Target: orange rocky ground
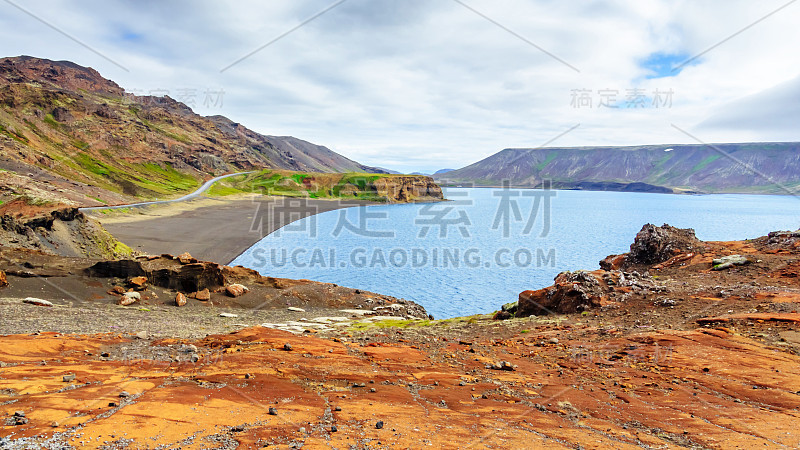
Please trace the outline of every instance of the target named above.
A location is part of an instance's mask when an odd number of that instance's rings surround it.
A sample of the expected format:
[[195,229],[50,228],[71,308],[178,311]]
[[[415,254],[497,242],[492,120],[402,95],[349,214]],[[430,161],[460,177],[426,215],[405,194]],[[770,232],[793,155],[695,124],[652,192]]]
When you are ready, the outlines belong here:
[[[745,242],[705,243],[691,254],[668,248],[671,261],[594,272],[605,283],[602,305],[576,313],[494,320],[486,316],[438,321],[392,321],[325,332],[294,334],[258,326],[196,340],[140,340],[127,334],[83,335],[32,334],[0,336],[0,415],[6,422],[0,429],[0,447],[23,448],[29,443],[50,448],[254,448],[265,446],[323,448],[800,448],[800,287],[797,276],[800,235],[782,234]],[[727,254],[742,254],[752,262],[724,270],[711,270],[711,260]],[[614,270],[620,270],[630,286],[613,283]]]

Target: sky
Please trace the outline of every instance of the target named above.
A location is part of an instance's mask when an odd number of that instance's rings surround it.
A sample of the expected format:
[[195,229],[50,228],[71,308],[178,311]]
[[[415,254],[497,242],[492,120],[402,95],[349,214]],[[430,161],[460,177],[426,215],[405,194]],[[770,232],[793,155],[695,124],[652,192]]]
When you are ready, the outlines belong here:
[[509,147],[627,145],[800,140],[800,1],[705,0],[701,1],[413,0],[118,1],[0,0],[0,56],[27,55],[88,65],[135,95],[169,95],[204,115],[220,114],[266,135],[290,135],[325,146],[361,163],[407,172],[463,167]]

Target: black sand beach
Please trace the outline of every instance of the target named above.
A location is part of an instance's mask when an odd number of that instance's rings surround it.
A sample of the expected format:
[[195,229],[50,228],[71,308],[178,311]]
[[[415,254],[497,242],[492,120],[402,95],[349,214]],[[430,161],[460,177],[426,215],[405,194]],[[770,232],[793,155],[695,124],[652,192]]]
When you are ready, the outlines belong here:
[[261,196],[248,196],[232,198],[206,198],[177,204],[159,205],[125,211],[118,211],[105,215],[98,212],[91,214],[115,237],[135,250],[151,254],[167,253],[177,255],[187,251],[197,259],[227,264],[248,248],[270,233],[292,222],[314,214],[348,207],[371,204],[368,202],[278,198],[265,198]]

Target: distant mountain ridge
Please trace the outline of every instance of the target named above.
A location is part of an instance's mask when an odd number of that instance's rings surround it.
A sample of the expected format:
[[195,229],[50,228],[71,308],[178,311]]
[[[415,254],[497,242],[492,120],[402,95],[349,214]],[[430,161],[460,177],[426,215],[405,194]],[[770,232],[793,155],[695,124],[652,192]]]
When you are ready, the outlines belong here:
[[185,192],[213,175],[264,168],[312,172],[383,172],[378,169],[360,164],[326,148],[292,137],[264,136],[222,116],[203,117],[193,112],[188,106],[169,97],[137,96],[128,94],[116,83],[101,76],[96,70],[67,61],[54,61],[27,56],[0,58],[0,203],[20,195],[81,206],[126,202],[136,199],[162,198]]
[[477,185],[500,185],[505,181],[516,186],[538,186],[546,179],[552,181],[554,187],[568,189],[651,191],[655,192],[754,193],[786,194],[800,187],[800,142],[768,142],[764,143],[733,143],[705,145],[656,145],[613,147],[562,147],[523,149],[506,149],[468,166],[447,173],[434,175],[435,180],[445,183],[473,183]]

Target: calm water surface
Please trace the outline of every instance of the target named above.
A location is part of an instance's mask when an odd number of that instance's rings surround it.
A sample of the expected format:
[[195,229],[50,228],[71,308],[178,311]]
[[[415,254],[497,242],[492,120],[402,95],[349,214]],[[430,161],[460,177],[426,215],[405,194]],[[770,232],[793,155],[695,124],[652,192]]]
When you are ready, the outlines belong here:
[[635,235],[645,223],[668,224],[683,228],[693,228],[701,240],[737,240],[758,237],[775,230],[796,230],[800,225],[800,198],[787,196],[725,195],[691,196],[637,193],[570,191],[516,190],[449,188],[445,195],[455,202],[360,207],[327,212],[298,221],[266,237],[237,258],[233,263],[256,269],[264,275],[329,282],[417,301],[438,319],[498,310],[501,304],[516,300],[520,291],[548,286],[561,270],[598,269],[598,261],[608,255],[627,251]]

